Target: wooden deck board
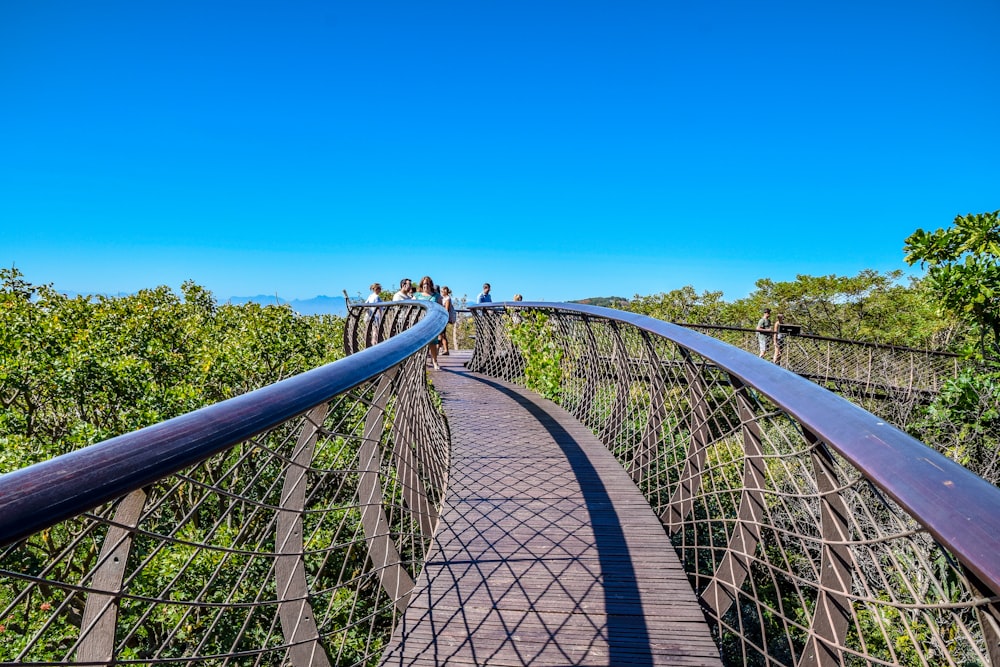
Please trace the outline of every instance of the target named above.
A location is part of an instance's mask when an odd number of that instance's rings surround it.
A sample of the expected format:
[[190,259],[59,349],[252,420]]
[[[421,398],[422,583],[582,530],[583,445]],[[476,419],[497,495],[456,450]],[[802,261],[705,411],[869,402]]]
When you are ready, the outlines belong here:
[[453,439],[451,478],[434,546],[382,663],[389,665],[721,665],[716,647],[677,556],[656,517],[624,471],[591,432],[556,405],[522,389],[467,372],[462,365],[465,356],[441,357],[443,370],[433,372],[433,383],[442,396]]

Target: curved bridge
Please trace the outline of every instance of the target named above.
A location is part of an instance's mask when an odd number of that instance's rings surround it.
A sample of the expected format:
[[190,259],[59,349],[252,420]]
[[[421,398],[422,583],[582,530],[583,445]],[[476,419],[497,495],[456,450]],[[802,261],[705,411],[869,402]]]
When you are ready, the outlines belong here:
[[1000,490],[845,400],[778,366],[694,331],[620,311],[562,304],[520,303],[473,308],[477,347],[466,368],[455,361],[429,375],[436,392],[428,392],[424,345],[445,326],[442,309],[413,303],[352,308],[345,338],[349,358],[232,400],[0,477],[0,664],[311,664],[1000,664],[997,627],[1000,586]]

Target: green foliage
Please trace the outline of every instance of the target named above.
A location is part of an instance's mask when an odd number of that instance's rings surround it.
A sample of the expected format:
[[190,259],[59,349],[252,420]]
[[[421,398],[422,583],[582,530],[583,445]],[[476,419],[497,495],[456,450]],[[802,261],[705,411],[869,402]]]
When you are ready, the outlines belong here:
[[763,279],[757,281],[757,291],[749,298],[759,304],[756,311],[769,306],[776,312],[783,312],[786,322],[800,324],[806,332],[832,337],[926,348],[939,347],[952,338],[948,321],[938,316],[927,300],[925,287],[921,281],[911,281],[909,285],[901,285],[902,271],[882,273],[872,270],[863,270],[853,277],[832,275],[824,276],[798,275],[795,281],[781,282]]
[[977,345],[968,351],[970,355],[983,359],[1000,357],[1000,210],[992,213],[974,214],[956,217],[952,227],[931,232],[919,229],[906,239],[906,260],[910,265],[918,263],[928,267],[927,278],[930,290],[944,311],[963,320],[973,327]]
[[938,310],[966,328],[965,345],[961,350],[968,359],[977,362],[946,383],[934,401],[925,409],[921,420],[909,427],[910,432],[993,483],[1000,483],[1000,322],[1000,211],[955,217],[952,227],[929,232],[919,228],[905,241],[906,262],[927,267],[926,290],[928,301],[936,305]]
[[276,381],[341,357],[342,319],[331,316],[298,316],[286,306],[217,305],[210,292],[191,282],[184,284],[180,295],[163,286],[122,297],[67,297],[47,285],[36,286],[26,283],[18,269],[0,269],[0,472],[20,467],[123,433],[132,431]]
[[993,484],[1000,484],[1000,374],[976,368],[967,368],[945,383],[938,395],[920,412],[920,417],[906,428],[910,433],[974,472]]
[[610,297],[593,297],[569,302],[572,303],[578,303],[580,304],[614,308],[627,303],[629,300],[623,297],[612,296]]
[[784,314],[785,323],[801,325],[805,332],[819,335],[932,349],[947,349],[956,337],[957,324],[951,318],[941,317],[934,308],[925,280],[910,280],[908,284],[901,284],[902,273],[898,271],[883,273],[865,269],[855,276],[820,276],[800,275],[793,281],[775,281],[765,277],[756,282],[757,289],[747,297],[730,302],[724,301],[722,292],[698,292],[691,286],[649,296],[637,295],[621,308],[671,322],[751,328],[755,325],[764,307]]
[[515,312],[512,316],[514,323],[510,330],[512,340],[524,359],[525,386],[546,398],[556,400],[560,394],[562,377],[561,362],[564,353],[556,345],[553,334],[548,325],[548,317],[540,312],[530,311],[526,313]]
[[630,311],[673,322],[708,324],[727,324],[727,305],[722,299],[722,291],[697,293],[692,286],[685,286],[668,292],[647,296],[636,295],[626,308]]

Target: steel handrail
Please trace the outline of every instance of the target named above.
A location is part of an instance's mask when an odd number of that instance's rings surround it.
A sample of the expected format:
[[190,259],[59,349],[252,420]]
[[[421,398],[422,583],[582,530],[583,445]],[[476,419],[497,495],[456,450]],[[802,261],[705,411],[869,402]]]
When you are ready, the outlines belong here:
[[916,439],[841,397],[777,365],[697,331],[640,314],[589,305],[545,302],[502,302],[469,307],[474,309],[557,309],[589,317],[620,321],[665,338],[705,358],[760,392],[805,426],[914,517],[996,595],[1000,595],[1000,555],[998,549],[1000,530],[1000,489]]
[[448,316],[444,310],[421,301],[409,301],[381,306],[424,310],[419,322],[375,347],[276,383],[139,430],[0,476],[0,546],[6,545],[199,462],[220,451],[297,416],[395,366],[420,349],[443,328]]

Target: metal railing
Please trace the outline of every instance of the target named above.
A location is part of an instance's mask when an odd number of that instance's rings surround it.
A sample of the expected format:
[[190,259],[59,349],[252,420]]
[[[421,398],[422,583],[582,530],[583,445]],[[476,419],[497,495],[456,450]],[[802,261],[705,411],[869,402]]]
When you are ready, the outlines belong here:
[[[907,347],[842,339],[799,333],[783,335],[779,364],[791,371],[820,383],[827,383],[839,386],[852,385],[871,393],[884,393],[895,397],[916,393],[936,395],[945,381],[955,377],[961,369],[961,358],[953,353],[930,351]],[[684,327],[699,331],[756,354],[758,350],[757,332],[753,329],[713,325],[680,324]],[[772,334],[765,358],[771,359],[774,345]]]
[[0,664],[201,664],[280,665],[371,664],[379,659],[424,561],[447,481],[449,438],[446,422],[429,394],[424,368],[426,343],[443,328],[448,315],[440,308],[411,302],[383,306],[382,346],[367,350],[368,340],[344,340],[358,354],[236,398],[0,477]]
[[[378,661],[427,553],[447,481],[449,431],[424,381],[425,344],[445,326],[444,310],[410,302],[350,307],[345,333],[346,359],[235,399],[0,477],[0,664],[371,664]],[[598,434],[636,481],[670,534],[729,664],[999,664],[997,623],[1000,582],[1000,490],[855,406],[786,370],[702,334],[642,316],[586,306],[521,303],[473,307],[477,344],[470,368],[526,385],[558,400]]]
[[1000,665],[998,638],[1000,579],[1000,490],[935,451],[846,400],[781,367],[695,331],[639,315],[596,307],[527,302],[472,307],[478,337],[470,369],[530,387],[555,400],[593,430],[631,475],[673,539],[727,663],[763,665]]

